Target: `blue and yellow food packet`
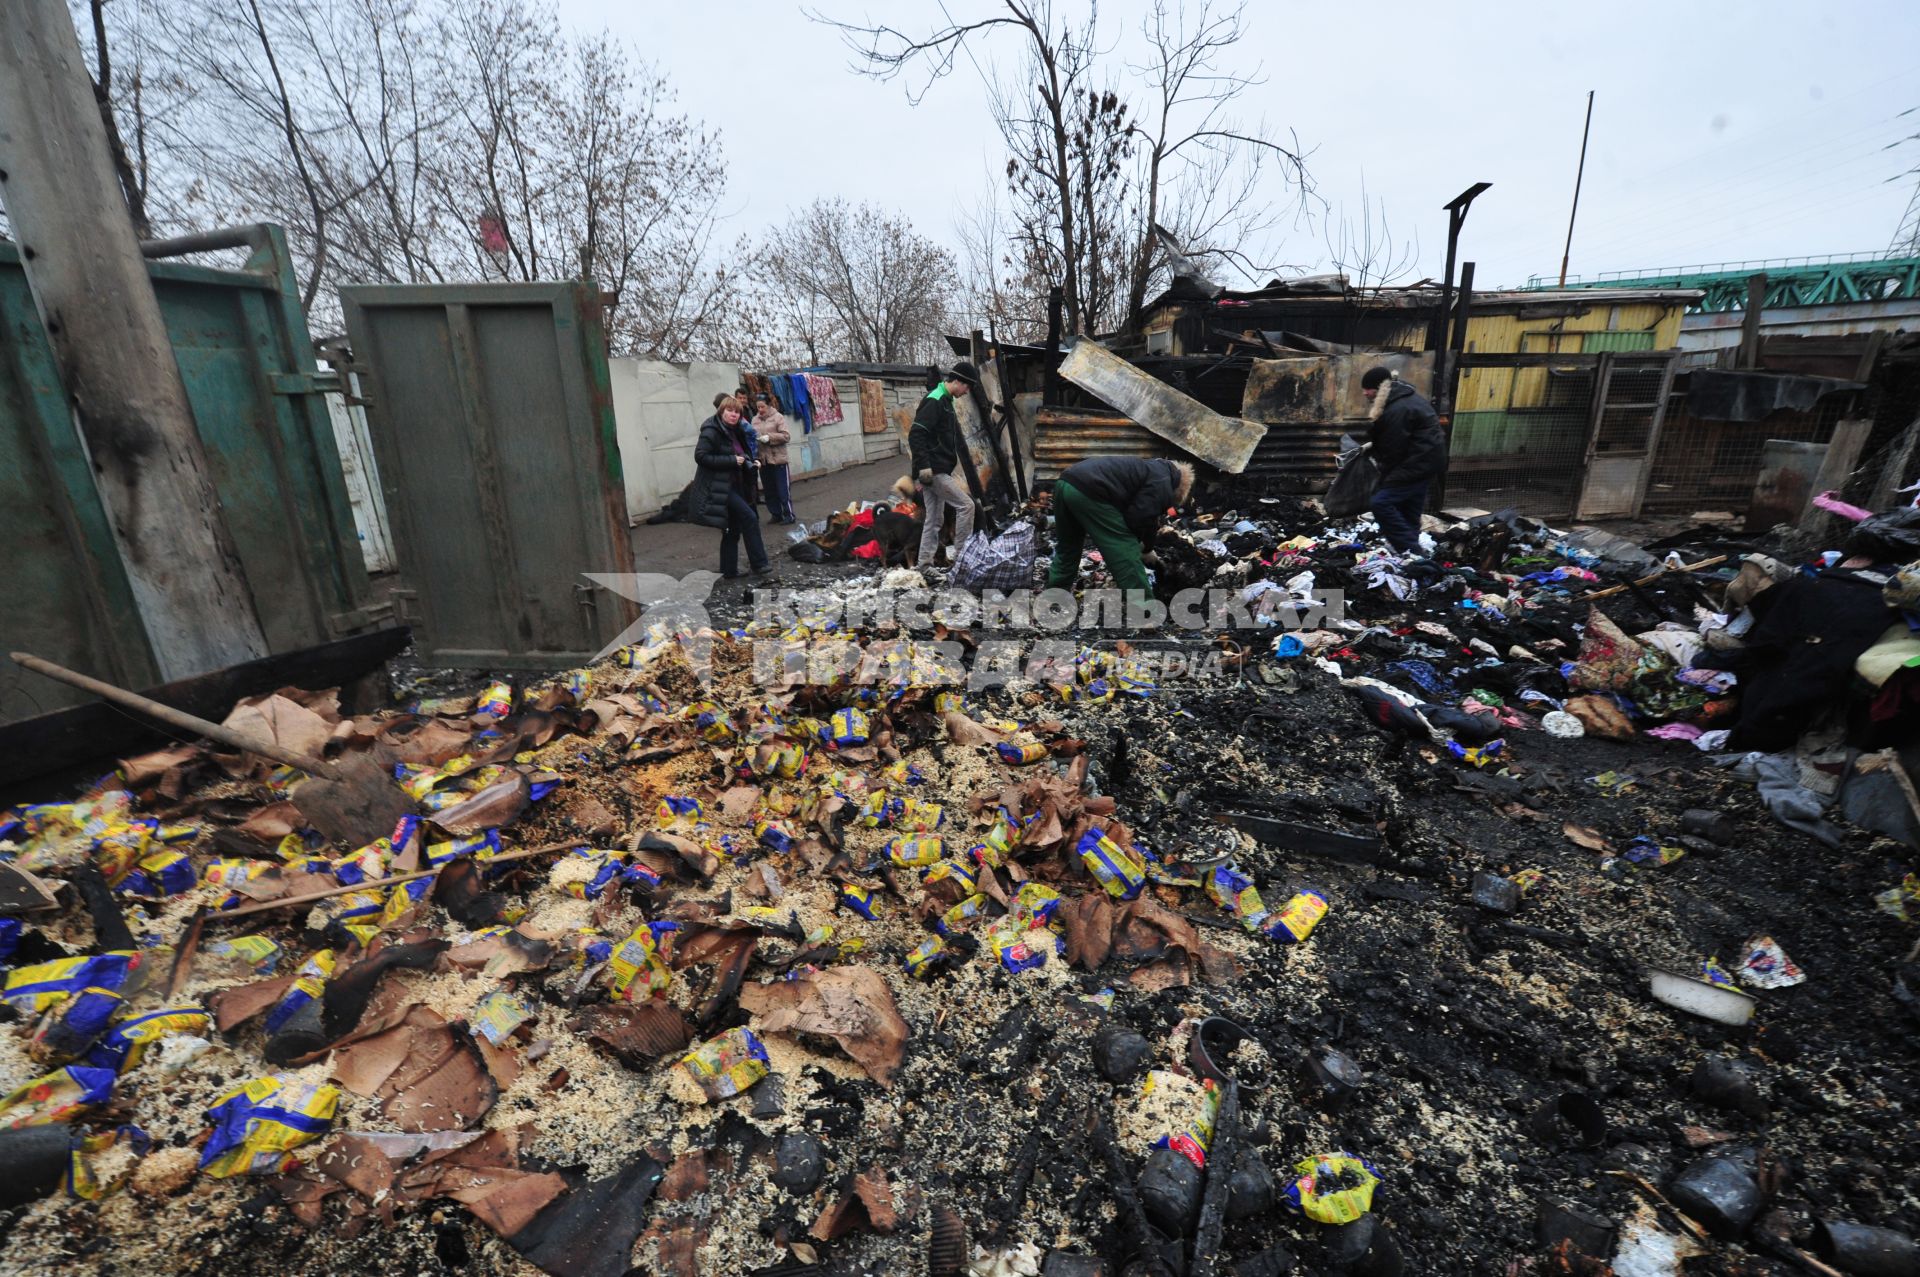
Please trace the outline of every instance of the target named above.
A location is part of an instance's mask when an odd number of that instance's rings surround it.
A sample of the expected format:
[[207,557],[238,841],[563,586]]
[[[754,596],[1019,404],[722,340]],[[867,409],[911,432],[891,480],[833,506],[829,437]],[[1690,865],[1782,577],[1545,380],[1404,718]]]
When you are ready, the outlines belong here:
[[930,833],[939,828],[944,821],[944,806],[940,803],[923,800],[909,796],[904,801],[897,823],[900,829],[918,833]]
[[642,1000],[667,989],[671,982],[671,973],[659,953],[658,935],[678,928],[674,923],[642,923],[614,949],[608,960],[608,979],[614,991],[629,1001]]
[[141,962],[141,955],[129,952],[111,952],[95,956],[67,958],[16,968],[7,973],[4,988],[0,990],[0,999],[23,1013],[39,1013],[88,988],[120,990]]
[[257,974],[270,975],[277,965],[283,948],[277,943],[265,935],[241,935],[206,941],[201,951],[205,957],[248,967]]
[[876,899],[876,892],[855,884],[842,884],[839,888],[836,897],[836,903],[839,907],[846,908],[869,920],[877,920],[874,904]]
[[39,1064],[65,1063],[86,1054],[106,1033],[113,1018],[123,1010],[124,1001],[118,992],[97,987],[80,989],[64,1001],[48,1008],[30,1034],[27,1046],[28,1056]]
[[1272,938],[1286,944],[1303,943],[1328,911],[1329,905],[1325,895],[1314,891],[1299,891],[1261,924],[1260,929]]
[[910,868],[930,866],[941,860],[945,854],[943,840],[937,836],[901,836],[889,840],[885,845],[885,851],[889,859],[898,866]]
[[207,1112],[213,1131],[202,1151],[200,1167],[211,1178],[227,1178],[235,1175],[274,1173],[285,1169],[293,1162],[290,1151],[330,1131],[341,1093],[335,1086],[303,1083],[286,1076],[274,1075],[245,1083],[222,1094]]
[[323,993],[326,982],[335,969],[336,957],[332,949],[322,949],[309,956],[298,969],[293,983],[279,1001],[268,1013],[263,1026],[269,1036],[276,1033],[304,1007]]
[[503,989],[495,989],[487,994],[474,1009],[469,1018],[470,1030],[483,1037],[492,1045],[498,1047],[522,1025],[533,1018],[534,1013],[520,1000]]
[[113,1070],[82,1065],[69,1065],[27,1082],[0,1099],[0,1129],[15,1129],[66,1121],[78,1117],[86,1110],[109,1099],[117,1076]]
[[1051,921],[1061,902],[1060,892],[1039,883],[1030,881],[1021,885],[1016,895],[1013,906],[1012,915],[1028,927],[1044,926]]
[[1082,834],[1076,849],[1083,863],[1095,879],[1113,898],[1131,900],[1137,895],[1146,882],[1144,862],[1132,852],[1121,847],[1099,829],[1092,829]]
[[577,848],[568,854],[587,860],[592,867],[592,876],[586,880],[575,879],[565,883],[565,891],[576,898],[588,900],[598,899],[608,888],[621,879],[623,868],[618,852]]
[[965,898],[945,911],[935,923],[935,929],[943,936],[952,934],[957,930],[962,930],[975,919],[983,916],[987,898],[984,894],[975,894]]
[[1051,931],[1041,928],[1020,928],[1016,927],[993,932],[990,936],[991,947],[1005,969],[1013,974],[1045,965],[1050,951],[1056,949],[1056,938]]
[[952,884],[950,889],[958,889],[963,896],[973,894],[977,888],[977,876],[972,870],[957,860],[947,858],[921,869],[920,880],[923,887],[933,888],[942,884]]
[[396,884],[388,893],[379,918],[379,925],[384,928],[397,922],[411,910],[426,900],[434,884],[434,878],[418,878]]
[[439,867],[455,859],[480,853],[500,854],[501,848],[500,836],[497,829],[490,829],[481,833],[444,842],[429,844],[426,848],[426,867]]
[[859,709],[848,707],[836,711],[832,714],[821,738],[826,744],[835,749],[853,747],[866,744],[869,739],[870,726],[867,715]]
[[206,1034],[211,1026],[211,1015],[195,1005],[160,1009],[134,1015],[115,1022],[102,1040],[88,1054],[88,1062],[95,1067],[110,1068],[122,1073],[140,1063],[148,1047],[163,1038],[177,1034]]
[[769,1068],[769,1057],[760,1039],[747,1027],[736,1027],[695,1046],[679,1063],[710,1102],[729,1098],[745,1091],[767,1075]]
[[475,712],[497,718],[503,718],[511,712],[513,700],[513,690],[509,684],[503,681],[496,681],[489,684],[481,693],[476,701]]
[[763,817],[755,822],[754,833],[759,843],[777,854],[788,852],[793,849],[795,837],[791,828],[785,821]]
[[908,953],[902,963],[910,976],[924,978],[934,973],[948,959],[948,949],[945,939],[935,935]]
[[119,885],[119,890],[133,895],[155,898],[180,894],[193,889],[198,883],[198,877],[188,856],[178,851],[164,850],[144,857]]
[[1335,1152],[1307,1158],[1296,1164],[1292,1178],[1285,1190],[1286,1201],[1294,1208],[1319,1223],[1333,1225],[1352,1223],[1370,1211],[1374,1190],[1382,1179],[1370,1163],[1349,1153]]
[[697,826],[705,817],[704,807],[697,799],[687,796],[669,795],[662,798],[655,808],[656,820],[661,828],[671,830]]

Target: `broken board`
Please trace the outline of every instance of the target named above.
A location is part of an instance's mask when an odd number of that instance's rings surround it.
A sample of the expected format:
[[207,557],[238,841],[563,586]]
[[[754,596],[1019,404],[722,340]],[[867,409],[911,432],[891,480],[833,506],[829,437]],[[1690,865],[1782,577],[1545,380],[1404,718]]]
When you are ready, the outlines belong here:
[[1268,428],[1261,424],[1221,415],[1170,385],[1126,362],[1091,340],[1078,340],[1059,368],[1060,375],[1119,412],[1203,462],[1232,475],[1242,473]]

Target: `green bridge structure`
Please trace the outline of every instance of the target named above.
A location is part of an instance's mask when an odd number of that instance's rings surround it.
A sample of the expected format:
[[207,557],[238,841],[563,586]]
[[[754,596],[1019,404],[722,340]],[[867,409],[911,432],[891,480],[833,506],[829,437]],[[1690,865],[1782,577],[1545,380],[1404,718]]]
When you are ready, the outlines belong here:
[[[1920,256],[1888,257],[1883,252],[1821,257],[1794,257],[1700,265],[1645,271],[1621,271],[1569,277],[1565,289],[1632,289],[1699,290],[1705,295],[1688,306],[1687,313],[1709,313],[1745,310],[1750,276],[1766,275],[1764,305],[1766,309],[1920,299]],[[1524,287],[1531,291],[1555,290],[1564,287],[1551,278],[1533,275]]]

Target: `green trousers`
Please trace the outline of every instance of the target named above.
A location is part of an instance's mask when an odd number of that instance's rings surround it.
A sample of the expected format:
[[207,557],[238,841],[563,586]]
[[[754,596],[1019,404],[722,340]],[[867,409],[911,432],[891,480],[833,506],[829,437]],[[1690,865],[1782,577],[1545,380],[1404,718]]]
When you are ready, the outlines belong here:
[[1047,581],[1048,587],[1071,587],[1076,580],[1086,540],[1090,535],[1119,588],[1147,593],[1150,589],[1142,559],[1142,546],[1117,507],[1084,494],[1064,480],[1054,486],[1055,546]]

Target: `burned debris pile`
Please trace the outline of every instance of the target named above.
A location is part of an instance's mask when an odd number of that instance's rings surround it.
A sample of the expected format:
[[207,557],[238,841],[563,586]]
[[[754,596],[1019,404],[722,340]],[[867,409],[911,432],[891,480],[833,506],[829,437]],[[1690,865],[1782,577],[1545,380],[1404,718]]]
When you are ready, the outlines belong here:
[[[377,764],[413,808],[381,837],[351,846],[316,829],[297,768],[193,741],[121,762],[90,787],[10,810],[1,829],[0,1248],[17,1271],[791,1274],[1767,1273],[1903,1271],[1920,1229],[1916,828],[1920,807],[1904,767],[1919,595],[1902,517],[1865,521],[1829,555],[1688,537],[1650,547],[1501,514],[1429,522],[1430,556],[1396,557],[1364,522],[1329,523],[1307,502],[1273,500],[1189,519],[1157,547],[1159,592],[1208,591],[1219,615],[1156,635],[1067,634],[1067,653],[987,687],[927,680],[908,629],[843,625],[831,599],[877,588],[871,566],[820,567],[811,611],[648,635],[600,666],[370,715],[344,715],[331,693],[289,690],[239,706],[229,725],[304,755]],[[855,655],[818,682],[767,651]],[[972,651],[987,634],[936,622],[938,639]]]

